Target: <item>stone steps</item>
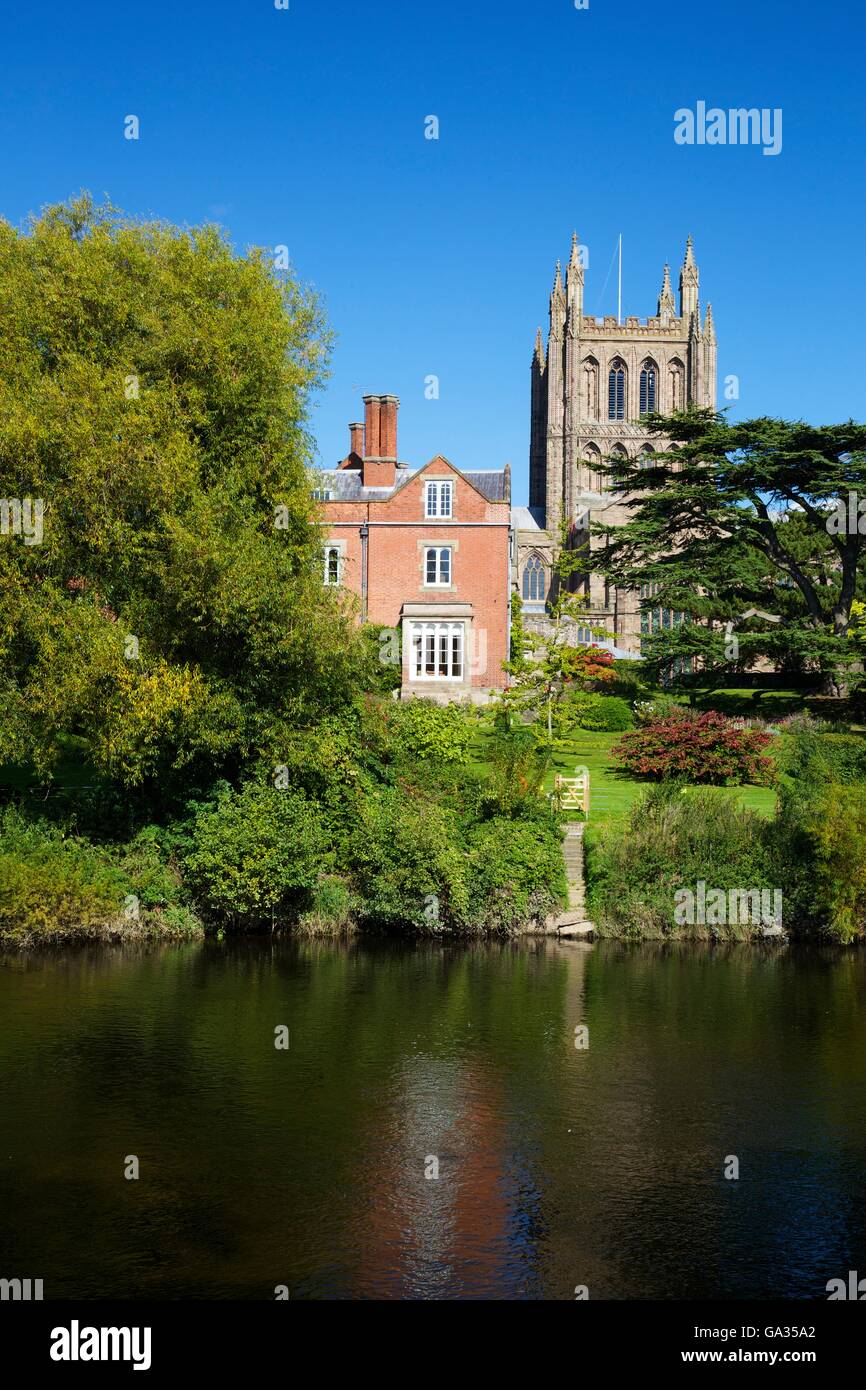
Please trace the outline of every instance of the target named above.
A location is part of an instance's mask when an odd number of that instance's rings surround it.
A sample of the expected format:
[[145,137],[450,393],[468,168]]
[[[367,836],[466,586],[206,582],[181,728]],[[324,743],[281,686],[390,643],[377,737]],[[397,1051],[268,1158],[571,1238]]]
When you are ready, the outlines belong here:
[[584,856],[583,838],[585,822],[569,822],[565,828],[563,840],[563,855],[568,885],[568,905],[566,911],[547,919],[546,928],[548,934],[567,938],[588,936],[594,932],[594,924],[586,919],[585,907]]

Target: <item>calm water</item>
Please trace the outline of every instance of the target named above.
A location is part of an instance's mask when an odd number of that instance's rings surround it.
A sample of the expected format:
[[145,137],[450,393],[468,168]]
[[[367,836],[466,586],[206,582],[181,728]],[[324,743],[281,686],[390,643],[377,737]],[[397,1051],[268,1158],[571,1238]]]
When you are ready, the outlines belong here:
[[[46,1297],[272,1298],[279,1283],[295,1298],[570,1298],[585,1283],[592,1298],[825,1297],[826,1280],[866,1268],[866,953],[529,944],[458,947],[254,942],[122,951],[104,948],[0,959],[0,1276],[44,1278]],[[139,1181],[123,1178],[127,1154],[140,1160]],[[739,1158],[739,1182],[722,1176],[727,1155]],[[290,1028],[290,1050],[275,1050],[274,1029]],[[589,1050],[573,1046],[577,1025],[589,1026]],[[436,1157],[439,1180],[424,1175]]]

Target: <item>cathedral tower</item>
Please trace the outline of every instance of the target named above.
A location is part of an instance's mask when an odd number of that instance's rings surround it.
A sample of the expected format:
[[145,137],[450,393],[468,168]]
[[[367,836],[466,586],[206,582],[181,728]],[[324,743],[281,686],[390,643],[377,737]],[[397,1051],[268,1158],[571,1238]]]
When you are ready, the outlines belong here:
[[[576,233],[564,281],[558,262],[550,300],[547,348],[538,330],[531,366],[530,511],[544,537],[535,542],[518,527],[518,587],[521,568],[530,552],[550,555],[563,516],[586,532],[591,521],[617,525],[628,519],[629,511],[609,495],[599,468],[606,456],[619,455],[636,459],[654,446],[642,418],[653,412],[666,414],[693,404],[716,408],[716,337],[711,305],[702,323],[699,295],[700,278],[690,235],[679,277],[678,313],[667,264],[664,269],[656,314],[645,319],[589,316],[584,311],[585,271]],[[604,624],[618,645],[638,649],[641,621],[634,596],[613,593],[597,575],[586,581],[594,621]]]

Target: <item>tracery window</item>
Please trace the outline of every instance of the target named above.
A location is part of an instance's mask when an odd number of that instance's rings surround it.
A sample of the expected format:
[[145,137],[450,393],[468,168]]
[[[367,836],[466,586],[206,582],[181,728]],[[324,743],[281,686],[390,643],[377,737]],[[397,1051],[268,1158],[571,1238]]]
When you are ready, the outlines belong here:
[[613,420],[625,420],[626,385],[626,371],[624,363],[619,359],[615,359],[610,368],[608,382],[608,419]]

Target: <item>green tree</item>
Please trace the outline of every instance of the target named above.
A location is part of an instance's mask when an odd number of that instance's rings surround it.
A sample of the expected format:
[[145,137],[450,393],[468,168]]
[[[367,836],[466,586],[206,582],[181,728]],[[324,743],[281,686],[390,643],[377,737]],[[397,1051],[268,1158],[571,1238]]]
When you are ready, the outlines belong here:
[[[532,720],[538,735],[552,748],[557,726],[562,724],[561,713],[570,694],[597,676],[603,679],[605,672],[588,663],[589,649],[573,645],[573,626],[578,622],[590,627],[586,616],[587,599],[573,588],[575,579],[586,571],[587,548],[575,546],[568,523],[563,521],[552,565],[552,579],[546,630],[543,636],[533,634],[524,627],[522,620],[512,628],[512,654],[504,669],[511,679],[508,687],[498,699],[497,717],[500,727],[509,728],[514,718]],[[605,629],[591,625],[593,635],[606,637]]]
[[324,379],[329,343],[319,304],[291,275],[278,276],[263,250],[237,256],[219,230],[134,221],[84,196],[47,210],[22,232],[0,221],[0,497],[44,502],[41,544],[8,533],[0,538],[0,701],[6,754],[49,770],[71,734],[85,737],[92,762],[126,785],[238,763],[278,738],[285,721],[338,705],[351,688],[359,641],[337,594],[322,591],[319,541],[308,476],[313,450],[307,429],[309,395]]
[[607,542],[597,553],[597,565],[616,585],[644,591],[643,608],[668,608],[685,613],[691,621],[654,635],[646,646],[657,667],[669,667],[676,657],[693,657],[726,673],[748,668],[762,655],[781,668],[821,671],[828,689],[840,690],[863,656],[851,632],[852,604],[863,595],[862,553],[866,535],[833,527],[841,503],[847,510],[850,493],[866,488],[866,426],[853,422],[819,427],[765,417],[734,424],[706,409],[666,416],[651,416],[647,424],[660,443],[650,468],[641,468],[636,461],[611,459],[605,469],[613,490],[633,512],[630,522],[612,533],[597,527]]

